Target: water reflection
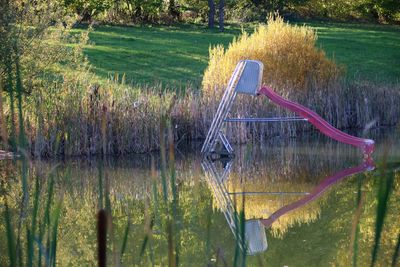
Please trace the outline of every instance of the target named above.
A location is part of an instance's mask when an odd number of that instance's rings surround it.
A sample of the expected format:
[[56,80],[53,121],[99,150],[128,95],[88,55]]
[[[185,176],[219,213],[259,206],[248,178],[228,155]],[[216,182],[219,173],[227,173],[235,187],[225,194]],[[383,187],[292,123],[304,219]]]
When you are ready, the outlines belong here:
[[[63,162],[32,162],[28,169],[29,193],[31,197],[25,212],[21,217],[22,190],[20,162],[0,161],[0,252],[7,251],[7,235],[4,212],[6,198],[13,223],[15,237],[20,232],[22,249],[27,247],[26,224],[30,228],[36,184],[40,185],[40,198],[39,221],[41,221],[49,199],[52,211],[56,210],[58,203],[62,202],[57,243],[57,263],[61,266],[96,266],[96,232],[95,215],[98,210],[102,192],[110,211],[110,242],[109,255],[117,255],[122,246],[126,227],[130,225],[126,246],[126,251],[121,260],[121,266],[168,266],[170,235],[179,245],[179,260],[181,266],[216,266],[226,260],[226,266],[234,266],[237,245],[256,257],[245,257],[248,266],[352,266],[353,257],[351,253],[353,226],[357,213],[359,223],[358,240],[358,266],[370,266],[372,248],[374,244],[377,203],[376,198],[383,174],[379,168],[385,148],[379,140],[375,155],[378,163],[376,171],[346,179],[343,177],[362,170],[366,166],[372,167],[371,161],[363,164],[356,149],[312,136],[309,140],[274,140],[268,146],[240,147],[233,161],[202,161],[195,149],[182,150],[183,155],[177,155],[175,163],[178,216],[173,216],[170,204],[172,199],[171,180],[167,179],[168,201],[164,201],[164,193],[159,169],[152,174],[152,157],[156,170],[161,161],[157,155],[142,155],[129,158],[110,159],[102,161],[70,160]],[[400,209],[399,139],[395,135],[392,146],[386,170],[395,172],[393,190],[390,196],[378,256],[378,266],[390,266],[398,235],[398,216]],[[7,253],[0,253],[0,266],[9,266]],[[176,228],[173,236],[167,230],[167,222],[172,220]],[[50,181],[54,181],[54,196],[48,199]],[[357,207],[357,190],[361,192],[363,206]],[[140,257],[146,234],[150,233],[143,256]],[[267,229],[264,224],[268,219],[276,219]],[[119,265],[110,257],[110,266]],[[205,177],[203,169],[210,170]],[[154,222],[153,229],[148,227]],[[334,175],[339,170],[345,170]]]
[[[205,177],[213,196],[217,206],[224,214],[228,225],[241,249],[249,255],[253,255],[267,250],[268,246],[265,228],[271,227],[273,223],[289,213],[304,206],[317,199],[332,186],[347,177],[360,173],[373,170],[376,167],[371,157],[365,157],[363,161],[360,165],[342,170],[325,178],[313,189],[309,192],[279,191],[250,191],[230,192],[226,186],[228,180],[235,162],[235,158],[222,158],[214,159],[210,156],[205,156],[202,161],[202,167],[205,173]],[[303,196],[298,200],[282,206],[267,217],[257,214],[253,214],[253,218],[241,222],[238,210],[238,202],[241,201],[242,209],[246,209],[246,196],[262,196],[268,196],[281,197],[294,196]],[[241,232],[241,224],[244,223],[244,232]]]

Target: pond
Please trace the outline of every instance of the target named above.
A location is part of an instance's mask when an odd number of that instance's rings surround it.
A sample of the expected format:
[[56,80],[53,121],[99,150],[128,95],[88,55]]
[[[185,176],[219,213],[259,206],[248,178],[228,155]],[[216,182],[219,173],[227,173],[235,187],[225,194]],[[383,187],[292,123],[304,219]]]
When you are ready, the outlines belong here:
[[[104,159],[70,159],[62,161],[0,162],[1,193],[0,266],[7,266],[13,261],[36,265],[96,266],[98,249],[97,212],[103,209],[106,219],[99,223],[106,226],[107,261],[109,266],[246,266],[367,266],[374,262],[378,266],[389,266],[398,264],[400,196],[400,134],[395,130],[369,132],[367,136],[376,140],[376,150],[372,159],[364,159],[360,150],[331,140],[316,133],[293,139],[272,138],[265,144],[236,146],[235,157],[216,160],[200,157],[201,142],[179,147],[160,157],[159,153]],[[16,247],[16,253],[7,252],[10,245]]]

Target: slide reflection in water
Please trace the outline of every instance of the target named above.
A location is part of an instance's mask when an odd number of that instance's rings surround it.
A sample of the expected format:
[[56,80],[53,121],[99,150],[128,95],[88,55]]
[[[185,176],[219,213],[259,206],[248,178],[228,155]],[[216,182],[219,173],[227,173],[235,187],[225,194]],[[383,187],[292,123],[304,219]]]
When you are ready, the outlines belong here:
[[[214,160],[208,157],[204,157],[202,163],[203,168],[207,182],[212,192],[217,205],[224,214],[228,224],[239,245],[247,254],[252,255],[265,251],[268,248],[265,229],[271,227],[272,224],[282,216],[311,202],[317,199],[332,186],[343,180],[347,177],[360,173],[373,170],[375,166],[372,158],[366,157],[360,165],[342,170],[323,179],[314,189],[299,200],[284,206],[279,209],[267,218],[262,218],[247,220],[245,222],[245,239],[244,241],[239,229],[239,216],[232,198],[233,194],[226,189],[225,182],[228,179],[234,163],[234,159],[229,158]],[[219,172],[216,165],[218,162],[222,163],[223,169]],[[242,192],[238,194],[246,194],[246,192]],[[261,193],[268,194],[268,192],[259,192]],[[283,195],[288,192],[282,192]]]

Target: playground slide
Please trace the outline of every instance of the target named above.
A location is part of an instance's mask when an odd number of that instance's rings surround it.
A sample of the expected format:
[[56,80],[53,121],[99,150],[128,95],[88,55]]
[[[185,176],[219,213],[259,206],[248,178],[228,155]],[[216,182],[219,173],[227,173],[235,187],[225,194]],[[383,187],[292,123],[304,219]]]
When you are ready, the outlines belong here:
[[349,135],[335,128],[327,122],[321,117],[316,113],[309,109],[297,103],[292,102],[283,98],[276,93],[270,88],[264,86],[257,92],[266,96],[273,102],[296,113],[298,115],[306,119],[324,134],[340,142],[346,143],[362,149],[365,155],[371,155],[374,150],[374,141],[370,139],[365,139]]
[[376,167],[372,159],[366,159],[361,165],[347,169],[341,171],[324,179],[310,194],[303,198],[295,202],[285,206],[279,209],[266,219],[261,220],[262,224],[266,227],[270,227],[274,221],[275,221],[285,214],[306,204],[318,198],[329,188],[340,181],[349,176],[363,172],[372,170]]

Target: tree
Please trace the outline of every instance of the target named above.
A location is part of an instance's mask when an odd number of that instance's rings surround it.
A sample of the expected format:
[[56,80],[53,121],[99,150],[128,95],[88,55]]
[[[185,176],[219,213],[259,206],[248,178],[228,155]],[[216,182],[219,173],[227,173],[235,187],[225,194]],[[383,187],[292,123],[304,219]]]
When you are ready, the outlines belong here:
[[211,28],[209,29],[214,28],[214,24],[215,10],[215,4],[214,0],[208,0],[209,10],[208,27]]
[[107,10],[111,7],[113,3],[112,0],[104,0],[106,1],[100,0],[64,0],[64,4],[66,8],[71,10],[75,13],[81,16],[81,20],[84,21],[89,21],[93,18],[92,17],[102,12]]
[[364,3],[359,6],[359,9],[364,13],[371,15],[380,22],[386,22],[395,20],[396,14],[397,16],[400,12],[400,1],[398,0],[365,0]]
[[168,10],[170,15],[174,20],[179,19],[180,15],[179,9],[177,5],[175,4],[175,0],[170,0],[169,3],[169,5]]
[[221,32],[224,31],[224,9],[225,1],[223,0],[219,0],[219,29]]
[[249,0],[254,6],[262,12],[264,13],[277,12],[280,14],[282,14],[287,10],[291,8],[295,5],[301,5],[305,3],[310,0]]

